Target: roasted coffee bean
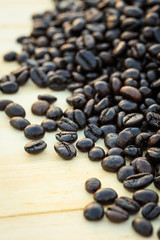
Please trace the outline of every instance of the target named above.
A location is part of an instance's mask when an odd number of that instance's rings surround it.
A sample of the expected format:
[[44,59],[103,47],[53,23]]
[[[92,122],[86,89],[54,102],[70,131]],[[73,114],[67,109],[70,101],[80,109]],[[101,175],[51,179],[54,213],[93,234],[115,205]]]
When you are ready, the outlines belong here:
[[33,104],[31,108],[33,114],[40,116],[46,115],[45,114],[49,108],[50,106],[48,102],[43,100],[39,100],[34,103]]
[[24,130],[24,134],[26,138],[33,140],[35,140],[43,138],[43,137],[45,133],[44,129],[41,125],[35,124],[31,124],[27,126]]
[[140,205],[138,204],[139,203],[130,198],[126,197],[119,197],[121,198],[117,198],[115,201],[115,204],[120,207],[127,211],[129,214],[137,214],[135,213],[139,212],[140,208]]
[[55,96],[48,94],[44,94],[42,95],[38,95],[38,99],[41,100],[42,100],[46,101],[50,104],[54,103],[57,99]]
[[158,129],[160,128],[160,114],[155,113],[153,112],[149,112],[148,114],[147,112],[146,119],[146,120],[148,124],[149,125],[153,128]]
[[88,153],[88,156],[91,161],[100,161],[105,157],[105,153],[104,150],[100,147],[94,147],[90,149]]
[[137,110],[137,103],[134,102],[129,100],[123,100],[119,102],[118,107],[123,111],[128,112],[132,112]]
[[142,211],[142,216],[147,219],[150,220],[156,219],[160,214],[160,208],[156,203],[150,202],[143,206]]
[[125,127],[130,127],[139,126],[142,122],[144,117],[143,114],[137,113],[129,113],[131,114],[127,114],[123,119],[123,123]]
[[[121,78],[124,80],[129,79],[127,78],[132,78],[136,80],[139,79],[140,73],[138,69],[132,68],[130,68],[126,70],[121,74]],[[135,95],[136,93],[135,99],[138,101],[142,100],[141,99],[141,94],[138,93],[140,92],[136,89],[128,88],[130,89],[126,88],[128,89],[124,88],[122,92],[126,94],[127,94],[127,89],[129,90],[129,94],[127,95],[132,96],[134,95],[132,95],[134,91]]]
[[88,117],[90,117],[93,112],[94,108],[94,103],[95,103],[94,99],[90,99],[86,104],[83,110],[85,115]]
[[126,221],[129,217],[129,215],[127,211],[126,211],[122,208],[118,206],[114,206],[107,208],[106,215],[106,217],[112,222],[116,223],[120,223]]
[[139,202],[140,205],[145,205],[147,203],[152,202],[157,203],[159,198],[157,193],[155,191],[147,189],[143,189],[143,190],[136,191],[133,195],[133,199],[138,202]]
[[120,168],[119,169],[117,173],[117,179],[121,182],[122,182],[128,177],[132,175],[135,175],[136,173],[136,171],[134,167],[132,166],[123,166]]
[[61,109],[62,108],[56,107],[51,107],[47,109],[46,113],[46,117],[53,120],[57,121],[57,120],[61,119],[62,115],[63,117],[63,113]]
[[79,151],[83,152],[87,152],[92,148],[94,147],[94,141],[93,141],[89,138],[81,138],[83,139],[79,139],[76,144],[76,148],[77,147]]
[[131,158],[135,158],[141,156],[142,156],[142,152],[140,148],[136,147],[133,145],[128,145],[124,150],[124,155],[127,157],[133,159]]
[[73,120],[76,124],[77,122],[77,124],[79,127],[79,129],[83,129],[86,125],[86,117],[82,110],[78,109],[74,109],[76,110],[73,110],[73,119],[70,120]]
[[154,163],[154,165],[159,163],[160,155],[160,148],[154,147],[147,149],[146,156],[151,162],[153,165]]
[[99,113],[105,109],[105,108],[109,107],[110,103],[109,98],[105,97],[107,98],[104,98],[95,105],[94,106],[94,110],[98,113]]
[[18,84],[15,82],[8,82],[10,81],[2,83],[0,85],[0,90],[4,93],[8,94],[12,94],[17,92],[19,88]]
[[20,117],[25,117],[25,111],[22,106],[21,106],[18,104],[14,103],[10,103],[10,105],[9,103],[5,109],[5,113],[6,113],[8,117],[12,118],[13,117],[19,116]]
[[147,237],[151,236],[153,232],[153,228],[150,222],[147,220],[143,218],[138,217],[134,219],[132,223],[132,225],[135,231],[139,234],[145,237]]
[[9,62],[12,61],[16,60],[17,53],[13,51],[11,51],[7,52],[4,56],[4,60]]
[[46,119],[42,121],[41,126],[43,126],[43,128],[44,128],[46,132],[52,132],[56,130],[57,129],[57,125],[55,121],[51,119]]
[[102,205],[101,207],[101,204],[94,202],[89,204],[85,207],[84,212],[84,216],[87,220],[92,221],[96,221],[102,219],[104,215],[104,210]]
[[74,146],[66,142],[57,142],[54,146],[55,151],[56,151],[59,156],[66,160],[70,160],[75,157],[76,157],[77,153],[77,152]]
[[25,151],[30,154],[37,154],[43,151],[44,151],[47,146],[47,144],[42,140],[38,140],[36,141],[31,141],[24,146]]
[[99,128],[102,130],[102,135],[105,136],[109,133],[116,133],[117,130],[115,125],[104,125]]
[[99,189],[101,188],[101,181],[100,183],[99,179],[95,178],[89,178],[85,183],[85,187],[86,191],[90,193],[94,193]]
[[42,88],[46,87],[48,84],[48,79],[46,74],[38,68],[32,68],[30,71],[30,76],[33,82],[38,86]]
[[76,60],[78,64],[80,64],[81,67],[86,71],[91,71],[95,70],[97,66],[97,62],[95,56],[90,52],[86,50],[80,50],[77,54],[76,56]]
[[109,133],[105,136],[104,140],[105,146],[110,149],[111,148],[112,148],[116,147],[117,143],[117,139],[118,135],[117,133]]
[[24,130],[25,128],[26,127],[31,124],[30,123],[30,122],[22,117],[12,117],[10,121],[10,124],[16,129],[20,130]]
[[74,95],[71,100],[71,105],[75,108],[82,109],[85,105],[87,100],[86,99],[84,95],[82,94],[76,94],[78,95]]
[[88,124],[85,129],[84,132],[85,136],[88,138],[89,138],[95,142],[101,137],[102,133],[101,129],[95,125],[93,124]]
[[114,120],[116,116],[116,112],[114,108],[108,108],[104,109],[101,113],[100,116],[99,120],[100,119],[101,124],[106,124],[110,123]]
[[154,168],[150,162],[146,159],[144,158],[146,157],[141,157],[143,158],[137,158],[136,167],[136,171],[139,173],[147,173],[155,175],[154,174]]
[[94,195],[94,200],[99,203],[103,205],[105,205],[112,204],[115,200],[117,197],[117,193],[115,192],[116,191],[110,188],[103,188],[98,190],[97,190]]
[[130,131],[123,131],[119,133],[117,140],[117,146],[123,149],[128,145],[133,143],[132,142],[134,141],[134,136],[132,132]]
[[[97,93],[99,93],[100,96],[105,97],[110,93],[110,91],[109,84],[107,82],[100,80],[96,80],[94,84],[94,88]],[[105,75],[104,76],[105,78]]]
[[136,136],[135,141],[135,145],[144,151],[145,150],[146,150],[149,138],[150,138],[150,134],[145,132],[141,133],[140,134]]
[[78,125],[74,122],[68,118],[65,118],[61,119],[61,120],[57,122],[58,127],[63,131],[67,131],[76,132],[78,129]]
[[76,132],[60,132],[56,134],[56,139],[61,142],[64,142],[73,143],[77,140],[77,136],[78,137]]
[[92,124],[98,126],[99,126],[99,117],[95,115],[96,116],[93,116],[89,118],[88,118],[87,122],[88,124]]
[[128,127],[130,128],[126,128],[122,131],[131,131],[133,133],[134,137],[135,137],[141,133],[141,132],[140,128],[134,127]]
[[14,103],[13,102],[12,100],[2,99],[0,101],[0,111],[4,111],[8,104],[9,105],[10,103]]
[[116,147],[114,147],[110,149],[107,153],[108,156],[117,155],[124,157],[122,156],[124,156],[123,149]]
[[139,174],[132,175],[128,177],[124,180],[123,185],[126,189],[132,192],[133,191],[135,191],[139,189],[147,187],[148,185],[152,183],[153,179],[153,175],[152,174],[144,173],[137,173]]
[[154,178],[154,184],[156,188],[160,190],[160,176],[158,176]]
[[122,95],[123,96],[132,100],[134,101],[132,102],[140,102],[142,98],[142,96],[140,92],[136,88],[129,86],[123,86],[120,90],[120,92]]
[[123,157],[118,155],[113,155],[111,156],[105,157],[102,161],[101,166],[102,164],[102,167],[105,171],[116,172],[123,166],[125,165],[125,161]]

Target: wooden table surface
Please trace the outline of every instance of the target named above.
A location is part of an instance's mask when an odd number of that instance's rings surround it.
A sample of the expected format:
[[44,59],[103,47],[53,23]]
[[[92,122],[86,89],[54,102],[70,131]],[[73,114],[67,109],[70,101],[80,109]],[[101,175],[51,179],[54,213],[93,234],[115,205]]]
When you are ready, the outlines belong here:
[[[0,214],[0,240],[64,240],[86,240],[127,239],[132,240],[144,238],[135,233],[131,227],[131,222],[135,216],[131,216],[128,221],[122,224],[114,224],[109,222],[106,218],[98,222],[89,222],[84,219],[83,214],[83,210],[84,206],[93,201],[93,197],[84,190],[84,184],[87,179],[91,177],[96,177],[100,179],[102,183],[102,187],[110,187],[115,189],[119,196],[132,196],[132,194],[126,191],[123,187],[117,180],[115,174],[103,171],[99,162],[90,162],[86,154],[78,152],[78,157],[70,161],[63,161],[54,151],[53,146],[55,142],[55,133],[46,133],[44,139],[47,143],[48,147],[42,154],[35,156],[31,156],[24,151],[24,145],[29,141],[24,137],[23,133],[12,128],[9,123],[9,119],[4,112],[0,112]],[[0,0],[0,76],[5,75],[19,66],[15,63],[5,63],[2,59],[4,53],[9,50],[20,50],[20,46],[15,41],[16,37],[25,34],[29,34],[31,26],[31,14],[37,12],[52,9],[51,1],[47,0]],[[0,93],[0,99],[11,99],[17,103],[21,104],[26,110],[26,118],[33,123],[41,123],[44,117],[38,117],[31,114],[31,105],[37,98],[37,94],[50,93],[58,97],[58,101],[53,105],[60,106],[64,110],[69,107],[64,99],[71,94],[68,92],[54,92],[48,89],[40,89],[34,85],[30,80],[23,88],[22,86],[17,94],[7,95]],[[157,239],[156,234],[156,230],[160,225],[158,220],[153,221],[154,229],[154,236],[148,239]],[[103,141],[99,140],[95,145],[104,147]],[[147,188],[156,190],[153,185]],[[83,133],[79,133],[79,138],[83,137]]]

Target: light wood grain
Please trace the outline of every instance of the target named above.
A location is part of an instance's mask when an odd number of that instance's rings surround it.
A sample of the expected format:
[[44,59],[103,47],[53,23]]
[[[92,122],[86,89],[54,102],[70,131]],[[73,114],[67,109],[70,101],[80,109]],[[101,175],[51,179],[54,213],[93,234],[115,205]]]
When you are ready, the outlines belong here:
[[[143,239],[132,230],[131,226],[132,216],[126,223],[118,225],[112,224],[105,218],[101,221],[97,223],[88,222],[84,219],[82,210],[86,204],[93,201],[93,197],[84,190],[84,184],[87,178],[92,177],[96,177],[100,179],[102,183],[102,187],[111,187],[115,189],[119,196],[125,195],[132,196],[132,194],[126,191],[123,187],[117,180],[115,174],[103,171],[99,162],[93,162],[89,161],[87,155],[79,152],[77,157],[71,161],[63,161],[54,151],[53,146],[56,141],[54,133],[46,133],[44,139],[47,143],[48,147],[42,154],[35,156],[28,155],[23,149],[25,144],[29,141],[24,137],[23,133],[12,128],[9,123],[9,119],[4,113],[0,112],[0,216],[0,240],[44,240],[51,240],[49,239],[60,240],[65,239],[69,240],[110,239],[114,240],[119,239]],[[51,1],[47,0],[6,0],[4,1],[0,0],[0,72],[1,76],[8,73],[19,66],[15,63],[5,63],[2,59],[3,54],[10,49],[20,50],[20,46],[15,42],[15,38],[22,34],[28,34],[31,27],[31,14],[35,12],[40,12],[48,9],[52,9]],[[63,92],[54,92],[48,89],[40,89],[34,85],[30,80],[24,87],[21,87],[18,93],[13,95],[7,95],[0,93],[0,99],[10,99],[22,105],[26,111],[26,118],[33,123],[41,123],[44,117],[38,117],[31,114],[31,105],[36,99],[38,94],[46,93],[51,93],[57,96],[58,100],[54,105],[59,106],[64,110],[69,107],[64,99],[71,94],[67,91]],[[103,141],[99,140],[95,145],[104,147]],[[159,222],[159,219],[153,222],[157,230]],[[83,137],[83,133],[80,131],[79,138]],[[151,239],[156,239],[156,234]],[[155,189],[153,185],[149,189]]]

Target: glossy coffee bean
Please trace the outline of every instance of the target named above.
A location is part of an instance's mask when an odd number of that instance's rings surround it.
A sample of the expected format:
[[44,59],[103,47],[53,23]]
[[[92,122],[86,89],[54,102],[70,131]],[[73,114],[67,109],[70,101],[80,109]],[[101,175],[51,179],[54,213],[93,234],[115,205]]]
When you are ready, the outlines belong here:
[[118,169],[125,165],[125,161],[123,157],[116,155],[111,155],[113,156],[109,156],[103,159],[102,162],[102,167],[105,171],[116,172],[118,171]]
[[122,182],[128,177],[132,175],[135,175],[136,173],[136,171],[134,167],[132,166],[123,166],[118,170],[117,175],[117,179],[121,182]]
[[55,96],[48,94],[44,94],[42,95],[38,95],[38,99],[41,100],[42,100],[46,101],[50,104],[54,103],[57,99]]
[[147,220],[143,218],[138,217],[134,219],[132,223],[132,225],[135,231],[139,234],[145,237],[147,237],[151,236],[153,232],[153,228],[150,222]]
[[136,171],[139,173],[147,173],[155,175],[154,174],[154,168],[150,162],[144,157],[140,158],[137,158],[136,167]]
[[115,200],[117,197],[117,193],[115,192],[116,191],[110,188],[103,188],[98,190],[97,190],[94,195],[94,200],[99,203],[103,205],[112,204]]
[[148,220],[152,220],[157,218],[160,214],[160,207],[155,203],[152,202],[145,204],[142,209],[142,216]]
[[85,187],[86,191],[90,193],[94,193],[99,189],[101,188],[101,181],[100,183],[99,179],[95,178],[89,178],[85,183]]
[[85,129],[84,132],[85,136],[88,138],[89,138],[95,142],[101,137],[102,133],[101,129],[95,125],[93,124],[88,124]]
[[91,161],[100,161],[105,157],[105,153],[104,150],[100,147],[94,147],[90,149],[88,153],[88,156]]
[[154,184],[156,188],[160,190],[160,176],[158,176],[154,178]]
[[43,125],[43,129],[44,128],[46,132],[52,132],[56,130],[57,129],[57,125],[55,121],[50,119],[44,119],[41,124],[42,127]]
[[93,141],[89,138],[81,138],[83,139],[79,139],[76,144],[77,149],[82,152],[87,152],[92,148],[94,147],[94,141]]
[[114,108],[108,108],[104,109],[101,113],[99,118],[101,123],[102,124],[106,124],[110,123],[114,120],[116,116],[116,112]]
[[160,147],[160,134],[155,134],[151,136],[148,141],[148,146],[149,148],[154,147]]
[[32,68],[30,71],[30,76],[33,82],[38,86],[42,88],[46,87],[48,84],[48,79],[46,74],[38,68]]
[[109,133],[116,133],[117,130],[115,125],[111,125],[107,124],[109,125],[104,125],[99,128],[102,130],[102,135],[104,136],[108,134]]
[[132,159],[137,157],[142,156],[142,152],[140,148],[136,147],[133,145],[128,145],[124,150],[124,155],[127,157]]
[[76,132],[60,132],[56,134],[56,139],[61,142],[64,142],[73,143],[77,140],[77,136],[78,137]]
[[140,205],[134,200],[130,198],[126,197],[119,197],[121,198],[117,198],[115,201],[115,204],[120,207],[127,211],[129,214],[137,214],[135,213],[139,212],[140,208]]
[[76,60],[78,64],[80,64],[81,67],[86,71],[92,71],[96,69],[97,64],[95,56],[90,52],[85,50],[82,50],[78,52],[76,56]]
[[128,177],[124,180],[123,185],[127,190],[133,192],[131,191],[135,191],[139,189],[144,188],[151,184],[153,180],[153,176],[152,174],[144,173],[137,173],[139,174],[132,175]]
[[150,148],[149,148],[146,153],[146,157],[150,160],[153,165],[154,163],[154,165],[159,163],[160,155],[160,148],[154,147]]
[[0,101],[0,111],[4,111],[8,104],[9,105],[10,103],[14,103],[12,102],[14,101],[10,100],[5,99],[7,100],[3,99],[1,100]]
[[120,101],[118,105],[121,110],[127,112],[132,112],[137,110],[137,108],[138,108],[136,103],[132,101],[128,100],[124,100]]
[[123,119],[123,125],[126,127],[130,127],[139,126],[142,122],[144,117],[143,114],[137,113],[129,113],[131,114],[127,114]]
[[160,114],[152,112],[148,112],[150,113],[147,113],[146,118],[147,124],[153,128],[158,129],[160,128]]
[[148,141],[150,137],[150,134],[145,132],[144,132],[140,133],[140,134],[136,136],[135,141],[135,145],[143,150],[145,150],[147,147]]
[[16,60],[17,53],[13,51],[11,51],[7,52],[4,56],[4,60],[9,62],[12,61]]
[[122,156],[124,156],[123,149],[116,147],[114,147],[110,149],[107,153],[108,156],[117,155],[124,157]]
[[57,122],[58,127],[63,131],[67,131],[76,132],[78,129],[78,125],[74,122],[68,118],[65,118],[61,119],[61,120]]
[[0,89],[3,93],[10,94],[16,93],[19,89],[19,87],[17,83],[15,82],[8,82],[10,81],[2,83],[0,85]]
[[25,151],[30,154],[37,154],[43,151],[44,151],[47,146],[47,144],[42,140],[38,140],[36,141],[31,141],[24,146]]
[[26,127],[31,124],[30,123],[28,120],[21,117],[14,117],[12,118],[11,118],[10,122],[11,126],[12,126],[16,129],[20,130],[24,130],[25,128]]
[[120,92],[122,95],[123,96],[126,98],[133,100],[133,102],[140,102],[142,98],[142,96],[139,90],[133,87],[129,86],[123,86],[120,90]]
[[50,106],[48,102],[43,100],[39,100],[34,103],[33,104],[31,108],[33,114],[40,116],[41,116],[45,115]]
[[157,193],[155,191],[147,189],[143,189],[143,190],[136,191],[133,195],[133,199],[138,202],[141,204],[139,205],[144,205],[149,202],[152,202],[157,203],[159,198]]
[[43,137],[45,133],[44,129],[41,125],[35,124],[31,124],[27,126],[24,130],[24,134],[26,138],[33,140],[35,140],[43,138]]
[[76,157],[77,153],[77,152],[74,146],[66,142],[57,142],[54,146],[54,148],[57,154],[62,158],[66,160],[70,160],[75,157]]
[[117,146],[123,149],[128,145],[133,143],[132,142],[134,141],[134,136],[132,132],[130,131],[123,131],[119,133],[117,140]]
[[25,111],[22,106],[21,106],[18,104],[14,103],[10,103],[10,105],[9,103],[5,109],[5,113],[6,113],[8,117],[12,118],[13,117],[19,116],[21,117],[25,117]]
[[56,107],[50,107],[52,108],[48,108],[46,112],[46,117],[53,120],[57,121],[57,120],[61,119],[62,115],[63,117],[63,113],[61,109],[62,108]]
[[105,136],[104,140],[105,146],[110,149],[111,148],[113,148],[117,146],[117,140],[118,134],[116,133],[109,133]]
[[93,202],[89,204],[85,207],[84,212],[84,216],[87,220],[92,221],[96,221],[102,219],[104,215],[104,210],[102,205],[101,207],[101,204],[94,202]]
[[107,208],[106,215],[106,217],[112,222],[116,223],[120,223],[126,221],[129,217],[129,215],[127,211],[126,211],[122,208],[118,206],[114,206]]

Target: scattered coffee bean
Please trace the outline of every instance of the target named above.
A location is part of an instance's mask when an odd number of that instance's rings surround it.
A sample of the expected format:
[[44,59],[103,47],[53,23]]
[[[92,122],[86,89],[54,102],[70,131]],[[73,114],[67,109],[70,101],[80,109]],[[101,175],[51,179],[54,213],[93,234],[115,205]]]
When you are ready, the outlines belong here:
[[123,131],[119,133],[117,140],[117,146],[123,149],[128,145],[133,143],[132,142],[134,141],[134,136],[132,132],[130,131]]
[[24,134],[26,138],[33,140],[35,140],[43,138],[43,137],[45,133],[44,129],[41,125],[35,124],[31,124],[27,126],[24,130]]
[[57,125],[55,121],[50,119],[46,119],[42,121],[41,125],[45,130],[47,132],[52,132],[56,130],[57,129]]
[[88,153],[88,156],[91,161],[100,161],[105,157],[105,153],[104,150],[100,147],[94,147],[90,149]]
[[152,202],[157,203],[159,198],[157,193],[155,191],[147,189],[142,189],[144,190],[139,190],[134,193],[133,195],[133,199],[138,202],[142,205],[147,204],[145,203]]
[[138,204],[139,203],[130,198],[126,197],[119,197],[121,198],[117,198],[115,201],[115,204],[120,207],[127,211],[129,214],[137,214],[135,213],[139,212],[140,208],[140,205]]
[[11,52],[7,52],[4,56],[4,60],[6,61],[10,61],[8,62],[16,60],[17,53],[13,51],[9,51]]
[[42,100],[46,101],[50,104],[54,103],[57,99],[55,96],[48,94],[44,94],[42,95],[38,95],[38,99],[41,100]]
[[119,169],[117,173],[117,179],[121,182],[122,182],[128,177],[132,175],[135,175],[136,173],[136,169],[132,166],[123,166],[120,168]]
[[10,123],[14,128],[20,130],[24,130],[29,124],[30,126],[30,122],[28,120],[21,117],[13,117],[12,119],[11,117]]
[[156,203],[150,202],[143,206],[142,211],[142,216],[147,219],[150,220],[152,220],[156,218],[160,215],[160,208]]
[[84,132],[85,136],[88,138],[89,138],[95,142],[101,137],[102,133],[101,129],[95,125],[93,124],[88,124],[85,129]]
[[93,202],[89,204],[84,208],[84,217],[88,220],[92,221],[96,221],[102,219],[104,215],[104,210],[102,205],[98,203],[94,202]]
[[116,191],[110,188],[103,188],[98,190],[97,190],[94,195],[94,200],[99,203],[103,205],[112,204],[115,200],[117,197],[117,193],[115,192]]
[[108,156],[117,155],[122,156],[123,158],[124,154],[123,149],[116,147],[114,147],[110,149],[107,153]]
[[117,144],[117,140],[118,134],[114,133],[109,133],[105,136],[104,140],[105,146],[110,149],[114,148],[114,146],[115,148]]
[[72,145],[66,142],[57,142],[54,146],[55,151],[56,151],[59,156],[66,160],[70,160],[75,157],[76,157],[77,152],[76,151],[75,147]]
[[135,231],[141,235],[145,237],[147,237],[151,236],[153,232],[153,228],[151,224],[148,220],[138,217],[134,219],[132,223],[132,225]]
[[87,180],[85,184],[85,188],[87,192],[91,193],[95,193],[97,190],[101,188],[101,182],[96,178],[91,178]]
[[73,143],[77,140],[77,136],[78,137],[76,132],[60,132],[56,134],[56,139],[61,142],[64,142]]
[[6,99],[2,100],[4,99],[0,100],[0,111],[4,111],[8,104],[9,105],[10,103],[14,103],[13,102],[12,100],[6,100],[8,99],[4,100]]
[[12,94],[17,92],[19,88],[18,84],[15,82],[7,81],[9,82],[0,83],[0,90],[4,93],[8,94]]
[[72,131],[76,132],[78,129],[78,125],[74,122],[68,118],[65,118],[61,119],[61,120],[57,122],[58,127],[63,131],[69,131],[74,132]]
[[115,155],[111,155],[113,156],[109,156],[103,159],[102,162],[102,168],[107,171],[113,172],[117,172],[119,168],[120,168],[125,165],[125,161],[123,157],[121,156]]
[[21,106],[18,104],[14,103],[10,103],[10,105],[9,103],[5,109],[5,113],[6,113],[8,117],[12,118],[13,117],[19,116],[21,117],[25,117],[25,111],[22,106]]
[[139,173],[147,173],[155,175],[154,174],[154,168],[150,162],[144,157],[140,158],[137,158],[136,167],[136,171]]
[[47,146],[47,144],[42,140],[39,140],[35,141],[31,141],[24,146],[25,151],[30,154],[37,154],[43,151],[44,151],[44,150]]
[[57,121],[57,120],[61,119],[62,115],[63,117],[63,113],[61,109],[62,108],[56,107],[50,107],[52,108],[47,108],[48,111],[46,111],[46,117],[53,120]]
[[89,138],[81,138],[83,139],[79,139],[76,144],[76,148],[77,147],[79,151],[83,152],[87,152],[92,148],[94,147],[94,142]]
[[46,115],[45,114],[49,108],[50,106],[48,102],[43,100],[39,100],[37,101],[33,104],[31,109],[33,114],[40,116]]

